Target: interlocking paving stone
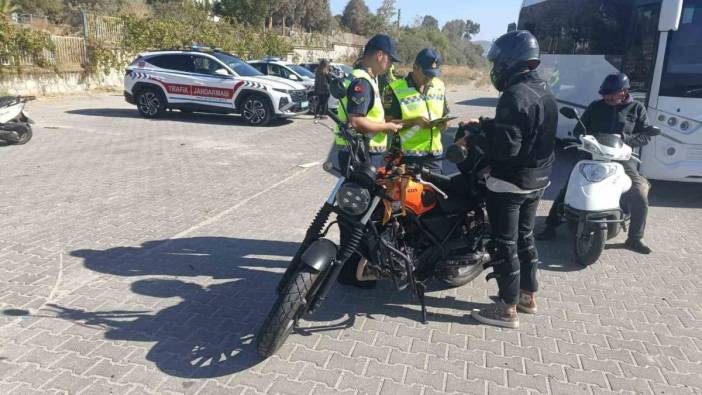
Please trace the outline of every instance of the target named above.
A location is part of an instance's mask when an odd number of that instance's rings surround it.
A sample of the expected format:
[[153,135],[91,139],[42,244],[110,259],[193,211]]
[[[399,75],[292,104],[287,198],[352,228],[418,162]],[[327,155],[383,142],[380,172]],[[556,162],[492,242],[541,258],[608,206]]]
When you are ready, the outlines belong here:
[[[161,120],[144,120],[119,95],[95,94],[82,97],[44,99],[30,103],[29,110],[39,115],[34,138],[28,145],[3,147],[0,157],[0,200],[14,203],[0,208],[0,393],[230,394],[302,393],[319,394],[388,393],[591,394],[629,393],[702,394],[702,271],[698,263],[702,248],[701,185],[653,182],[646,240],[655,248],[650,256],[639,256],[618,247],[626,235],[610,241],[599,262],[585,269],[574,265],[566,227],[553,242],[538,244],[541,259],[538,315],[521,315],[521,329],[507,330],[478,325],[469,314],[496,294],[495,284],[477,280],[458,289],[428,291],[429,324],[421,325],[416,300],[384,283],[371,292],[335,286],[320,310],[305,319],[276,355],[264,361],[255,354],[255,334],[275,299],[274,287],[334,180],[317,166],[306,169],[297,165],[325,160],[332,135],[305,116],[268,127],[246,127],[234,116],[171,113]],[[493,108],[477,104],[495,94],[473,89],[449,89],[451,112],[465,118],[493,115]],[[553,198],[568,176],[574,158],[560,151],[551,186],[538,212],[540,226]]]

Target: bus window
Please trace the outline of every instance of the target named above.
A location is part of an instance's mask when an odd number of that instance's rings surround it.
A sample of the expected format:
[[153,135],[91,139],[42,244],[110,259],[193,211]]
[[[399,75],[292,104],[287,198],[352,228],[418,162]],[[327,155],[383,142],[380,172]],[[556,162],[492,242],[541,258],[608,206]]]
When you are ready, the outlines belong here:
[[702,0],[685,0],[678,31],[670,32],[668,42],[666,61],[662,78],[660,96],[689,97],[702,98],[702,39]]
[[657,49],[658,23],[660,12],[660,4],[656,3],[639,7],[634,10],[628,44],[624,57],[623,67],[622,71],[628,75],[630,79],[632,88],[631,89],[632,95],[639,100],[646,101],[650,88]]
[[530,31],[538,38],[543,54],[554,54],[609,55],[622,56],[624,53],[634,0],[589,0],[577,1],[547,0],[521,8],[519,19],[519,29]]

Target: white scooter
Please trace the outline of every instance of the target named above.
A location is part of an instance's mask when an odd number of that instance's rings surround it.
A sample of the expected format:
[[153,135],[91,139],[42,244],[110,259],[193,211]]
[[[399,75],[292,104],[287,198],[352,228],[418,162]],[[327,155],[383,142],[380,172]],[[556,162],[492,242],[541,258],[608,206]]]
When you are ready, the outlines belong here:
[[[568,107],[562,107],[560,113],[570,119],[576,119],[587,133],[579,136],[579,142],[566,147],[566,149],[574,148],[591,154],[593,160],[581,160],[575,166],[570,176],[564,203],[563,213],[571,229],[575,230],[575,252],[577,263],[586,266],[596,263],[604,249],[606,240],[616,237],[622,227],[626,229],[630,217],[620,206],[621,196],[631,188],[633,181],[625,174],[624,167],[618,162],[633,159],[640,162],[632,152],[632,148],[624,142],[619,134],[589,134],[575,109]],[[644,130],[645,135],[652,136],[660,134],[660,129],[650,126]]]
[[32,129],[31,125],[35,122],[29,118],[29,114],[24,111],[25,103],[36,98],[32,96],[6,96],[0,98],[0,144],[8,144],[17,145],[26,144],[32,137]]

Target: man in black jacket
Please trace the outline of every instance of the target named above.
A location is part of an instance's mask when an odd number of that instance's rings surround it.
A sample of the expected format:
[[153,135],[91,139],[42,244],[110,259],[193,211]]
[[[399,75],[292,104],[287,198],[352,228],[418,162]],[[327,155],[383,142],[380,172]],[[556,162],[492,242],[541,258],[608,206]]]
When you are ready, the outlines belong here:
[[539,48],[536,38],[527,31],[513,31],[497,39],[488,54],[488,58],[492,63],[491,79],[493,84],[502,94],[497,104],[495,120],[480,120],[483,133],[466,136],[458,142],[485,155],[491,165],[491,171],[487,181],[488,192],[487,201],[492,233],[491,249],[493,272],[487,277],[497,279],[500,301],[494,305],[472,313],[473,317],[482,323],[504,327],[515,328],[519,326],[517,311],[532,314],[536,312],[535,293],[538,289],[537,274],[538,255],[534,241],[533,233],[536,211],[544,189],[548,186],[554,157],[555,134],[557,129],[558,111],[556,101],[547,83],[540,78],[535,70],[540,63]]
[[[649,124],[645,107],[642,103],[632,99],[628,91],[630,87],[629,77],[622,73],[609,74],[604,80],[599,91],[603,98],[590,104],[583,114],[581,119],[584,125],[590,133],[605,133],[618,134],[623,138],[624,142],[634,148],[640,147],[650,142],[650,137],[642,133]],[[644,234],[648,209],[648,200],[649,182],[638,172],[637,164],[633,159],[625,162],[620,162],[624,167],[625,173],[632,179],[632,188],[623,195],[624,208],[631,214],[631,222],[629,227],[628,238],[624,245],[630,250],[644,254],[649,254],[652,250],[642,241]],[[550,240],[555,238],[555,229],[560,223],[559,210],[564,201],[567,188],[567,184],[560,192],[552,206],[547,219],[545,229],[536,236],[540,240]],[[585,132],[579,123],[575,130],[576,137]]]

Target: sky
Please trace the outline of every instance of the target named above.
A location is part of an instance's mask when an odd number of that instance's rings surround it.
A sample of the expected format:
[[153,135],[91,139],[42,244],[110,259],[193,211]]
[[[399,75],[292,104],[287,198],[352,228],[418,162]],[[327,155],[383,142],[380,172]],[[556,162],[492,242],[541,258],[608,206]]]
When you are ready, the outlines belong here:
[[[472,39],[477,40],[486,40],[490,41],[507,32],[507,25],[511,22],[517,22],[518,14],[523,0],[495,0],[489,1],[481,0],[396,0],[396,7],[402,10],[401,19],[401,24],[410,26],[418,15],[431,15],[438,19],[440,28],[447,21],[455,19],[470,19],[480,24],[481,32]],[[331,7],[334,15],[341,14],[349,0],[331,0]],[[367,6],[373,13],[382,4],[382,0],[365,0]],[[428,3],[431,7],[427,8]]]

